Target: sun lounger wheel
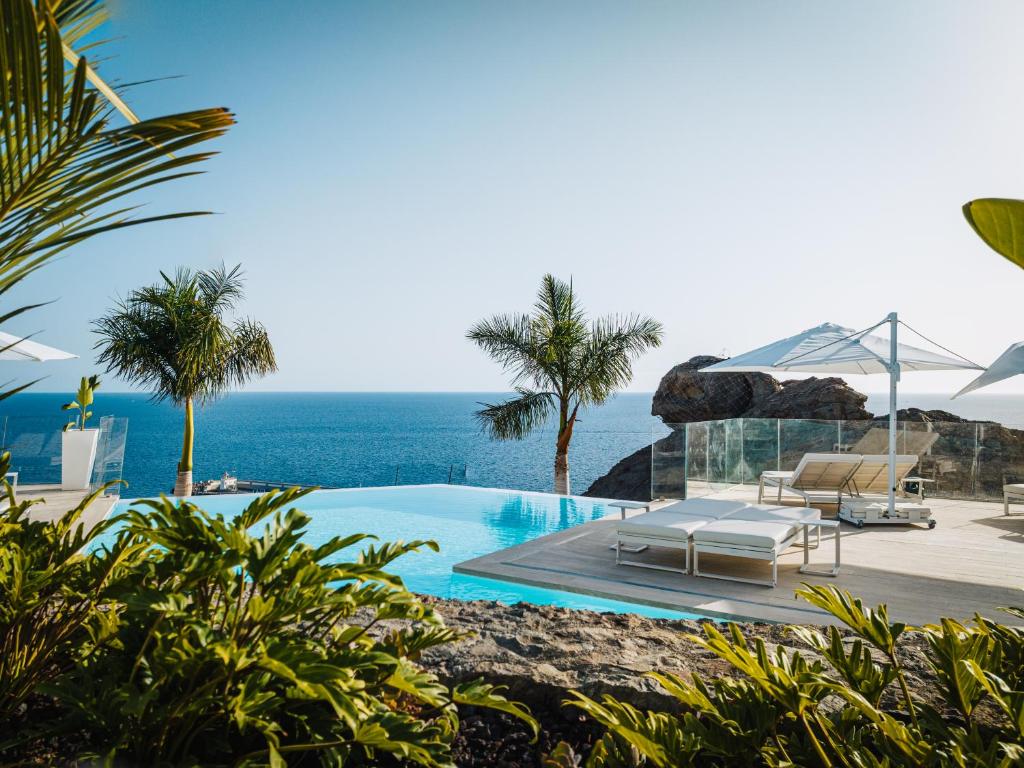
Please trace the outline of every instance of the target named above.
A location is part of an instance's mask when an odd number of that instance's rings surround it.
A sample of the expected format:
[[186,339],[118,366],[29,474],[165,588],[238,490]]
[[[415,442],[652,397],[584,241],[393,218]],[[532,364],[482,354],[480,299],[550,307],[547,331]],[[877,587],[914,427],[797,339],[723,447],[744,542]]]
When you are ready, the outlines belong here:
[[933,529],[936,527],[937,521],[933,520],[929,520],[928,527],[929,529]]

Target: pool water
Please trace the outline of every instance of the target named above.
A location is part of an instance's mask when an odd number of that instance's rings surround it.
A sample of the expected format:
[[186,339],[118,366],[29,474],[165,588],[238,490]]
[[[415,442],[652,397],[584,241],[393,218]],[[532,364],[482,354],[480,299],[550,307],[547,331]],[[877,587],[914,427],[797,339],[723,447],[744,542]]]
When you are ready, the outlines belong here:
[[[458,563],[603,517],[610,511],[603,500],[547,494],[441,485],[315,491],[299,500],[296,505],[311,517],[303,542],[316,547],[334,536],[362,533],[374,534],[382,541],[426,539],[438,542],[440,553],[426,549],[405,555],[392,563],[389,570],[401,576],[410,590],[435,596],[468,600],[495,600],[509,604],[520,602],[589,610],[639,614],[652,617],[695,618],[694,615],[651,606],[623,602],[454,573],[451,568]],[[196,502],[208,511],[229,517],[241,511],[253,497],[249,494],[204,496]],[[131,502],[120,502],[114,511],[123,511]]]

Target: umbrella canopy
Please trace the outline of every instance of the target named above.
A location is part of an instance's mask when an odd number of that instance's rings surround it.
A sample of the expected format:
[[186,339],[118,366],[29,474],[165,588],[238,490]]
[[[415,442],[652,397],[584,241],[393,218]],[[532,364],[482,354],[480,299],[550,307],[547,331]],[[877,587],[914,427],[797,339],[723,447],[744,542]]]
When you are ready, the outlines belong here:
[[1019,374],[1024,373],[1024,342],[1019,342],[1012,345],[998,358],[983,373],[957,393],[952,399],[997,382]]
[[[704,368],[701,372],[771,372],[775,371],[861,374],[888,373],[890,377],[889,446],[889,484],[888,499],[889,515],[895,514],[895,479],[897,385],[902,370],[911,371],[970,369],[981,370],[979,366],[961,357],[947,356],[899,343],[897,337],[899,321],[896,313],[890,313],[884,320],[865,330],[857,331],[833,324],[826,323],[793,336]],[[890,326],[888,339],[873,335],[871,331],[885,324]]]
[[79,356],[26,339],[6,333],[0,331],[0,361],[48,361],[73,359]]
[[[705,368],[701,372],[738,372],[761,371],[821,372],[843,374],[870,374],[890,372],[891,340],[877,336],[866,331],[861,332],[831,323],[825,323],[792,336]],[[896,348],[896,359],[902,371],[951,370],[979,367],[968,361],[897,343]]]

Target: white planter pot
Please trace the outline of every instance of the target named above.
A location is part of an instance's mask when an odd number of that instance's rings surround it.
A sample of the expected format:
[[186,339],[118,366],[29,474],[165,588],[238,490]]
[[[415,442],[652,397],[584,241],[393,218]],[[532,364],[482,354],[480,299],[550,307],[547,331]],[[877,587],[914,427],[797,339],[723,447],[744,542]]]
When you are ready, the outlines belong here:
[[89,487],[96,455],[99,429],[73,430],[62,432],[62,471],[61,490],[83,490]]

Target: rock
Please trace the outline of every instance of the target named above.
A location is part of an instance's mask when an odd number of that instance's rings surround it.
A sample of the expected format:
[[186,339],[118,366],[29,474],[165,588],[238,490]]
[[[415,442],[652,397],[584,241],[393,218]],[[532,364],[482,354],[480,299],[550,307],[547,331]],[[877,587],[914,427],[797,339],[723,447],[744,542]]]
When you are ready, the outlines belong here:
[[842,379],[834,377],[821,378],[814,377],[802,380],[788,380],[780,383],[778,389],[764,397],[754,401],[748,409],[739,415],[744,418],[773,418],[839,420],[865,420],[873,418],[873,414],[864,408],[867,396],[848,386]]
[[[685,450],[683,430],[675,428],[689,422],[735,418],[777,418],[870,420],[874,415],[864,408],[867,397],[849,386],[841,379],[835,377],[780,381],[765,373],[702,373],[701,369],[723,360],[713,356],[697,356],[671,369],[662,379],[652,401],[652,413],[673,429],[673,433],[656,444],[654,453],[657,461],[681,463]],[[584,496],[648,501],[651,497],[652,449],[648,446],[621,460],[587,489]],[[677,467],[665,466],[663,473],[657,466],[659,494],[664,495],[682,495],[682,479]],[[678,476],[678,489],[665,479]]]
[[652,401],[652,415],[659,416],[667,425],[734,417],[746,411],[755,403],[775,392],[780,387],[773,377],[762,373],[728,373],[714,374],[700,373],[700,369],[721,362],[722,358],[711,356],[698,356],[672,368],[661,380]]

